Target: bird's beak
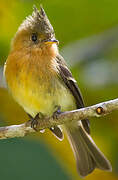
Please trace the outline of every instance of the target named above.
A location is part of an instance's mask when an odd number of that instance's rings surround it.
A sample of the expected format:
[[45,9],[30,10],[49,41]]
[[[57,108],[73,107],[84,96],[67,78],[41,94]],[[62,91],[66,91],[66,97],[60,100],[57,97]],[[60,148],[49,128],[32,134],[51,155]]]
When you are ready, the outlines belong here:
[[47,44],[55,44],[53,43],[59,44],[59,41],[55,39],[48,39],[50,40],[45,40],[44,43]]

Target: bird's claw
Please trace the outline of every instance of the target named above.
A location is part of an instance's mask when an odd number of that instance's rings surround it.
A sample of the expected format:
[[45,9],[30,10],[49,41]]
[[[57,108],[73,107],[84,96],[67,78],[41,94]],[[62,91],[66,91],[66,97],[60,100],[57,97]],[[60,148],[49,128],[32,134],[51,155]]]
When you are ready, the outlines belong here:
[[39,113],[33,118],[31,118],[31,128],[32,128],[36,131],[38,131],[37,127],[39,118]]
[[58,115],[62,113],[61,110],[61,106],[55,106],[55,110],[53,114],[53,117],[54,119],[58,119]]
[[40,118],[44,118],[43,117],[42,113],[38,113],[34,118],[30,115],[28,113],[29,118],[30,116],[31,124],[31,128],[32,128],[36,131],[38,131],[38,128],[37,127],[39,123],[38,122]]

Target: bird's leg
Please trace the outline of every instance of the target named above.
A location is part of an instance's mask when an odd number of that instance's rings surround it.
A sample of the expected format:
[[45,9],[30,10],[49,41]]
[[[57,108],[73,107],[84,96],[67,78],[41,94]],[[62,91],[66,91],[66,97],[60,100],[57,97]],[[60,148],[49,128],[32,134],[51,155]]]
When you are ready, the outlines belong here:
[[57,119],[59,114],[63,113],[61,111],[61,106],[57,106],[56,104],[55,109],[55,110],[53,114],[53,118],[56,118]]
[[36,131],[38,131],[37,127],[38,123],[39,120],[45,117],[44,116],[40,111],[34,118],[29,114],[27,115],[30,117],[31,123],[31,128],[32,128]]
[[[61,129],[60,126],[56,126],[56,125],[50,128],[50,129],[55,136],[59,139],[62,140],[63,138],[63,134]],[[55,110],[52,116],[54,119],[58,119],[58,116],[61,112],[61,106],[55,106]]]

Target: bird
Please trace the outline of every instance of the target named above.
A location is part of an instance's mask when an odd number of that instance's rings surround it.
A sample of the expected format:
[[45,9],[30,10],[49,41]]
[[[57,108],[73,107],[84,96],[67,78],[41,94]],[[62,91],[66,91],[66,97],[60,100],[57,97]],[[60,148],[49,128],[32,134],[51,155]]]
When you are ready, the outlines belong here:
[[[26,18],[19,27],[12,41],[11,45],[11,49],[7,59],[4,66],[4,74],[7,84],[8,89],[10,93],[18,104],[22,107],[32,120],[32,129],[34,126],[37,116],[43,115],[43,117],[56,115],[58,113],[83,108],[84,104],[83,98],[77,83],[67,65],[63,57],[60,55],[58,45],[59,43],[55,36],[55,33],[53,28],[44,9],[41,4],[39,11],[36,6],[33,6],[33,13]],[[65,124],[63,126],[68,138],[73,151],[77,167],[78,174],[82,177],[84,177],[93,172],[94,169],[97,168],[102,170],[111,171],[112,169],[111,165],[109,161],[100,150],[96,145],[90,135],[90,124],[88,118],[80,121],[74,122],[73,121]],[[58,139],[63,140],[63,132],[59,126],[55,126],[50,128],[51,131]]]

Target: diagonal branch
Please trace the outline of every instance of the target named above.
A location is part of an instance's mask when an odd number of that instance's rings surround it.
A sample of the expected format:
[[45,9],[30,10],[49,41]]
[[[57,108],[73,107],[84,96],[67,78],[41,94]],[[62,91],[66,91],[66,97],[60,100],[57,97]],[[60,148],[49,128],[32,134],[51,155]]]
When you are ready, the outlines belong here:
[[[46,128],[49,128],[55,125],[60,125],[71,122],[72,121],[77,121],[88,118],[93,117],[100,117],[106,115],[110,113],[114,110],[118,110],[118,98],[116,99],[105,102],[100,103],[92,106],[79,109],[71,111],[64,112],[60,114],[55,118],[51,117],[40,118],[38,122],[37,129],[39,131]],[[0,127],[0,139],[12,138],[17,137],[24,137],[24,136],[33,132],[35,132],[35,130],[31,128],[31,121],[28,121],[28,122],[18,125],[7,126],[5,127]]]

